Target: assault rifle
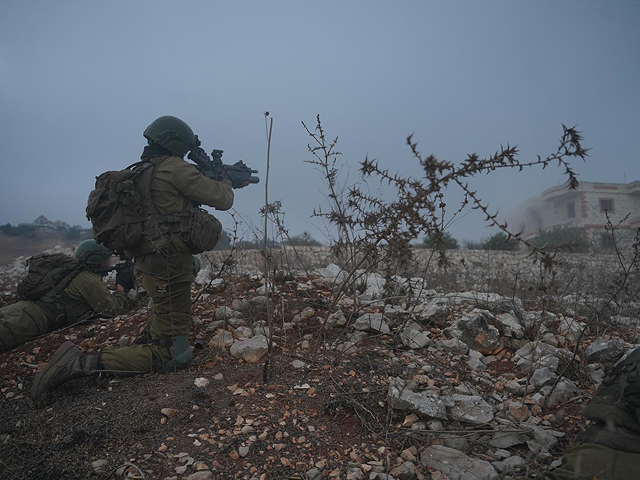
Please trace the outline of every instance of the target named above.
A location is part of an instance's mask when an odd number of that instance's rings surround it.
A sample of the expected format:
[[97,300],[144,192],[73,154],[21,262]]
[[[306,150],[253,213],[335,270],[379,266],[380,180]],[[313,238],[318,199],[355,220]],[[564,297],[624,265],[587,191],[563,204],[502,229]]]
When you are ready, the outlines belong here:
[[213,149],[210,159],[206,152],[200,147],[201,143],[197,135],[195,137],[195,145],[189,153],[188,158],[196,163],[196,169],[209,178],[219,181],[226,179],[231,181],[233,189],[242,188],[248,184],[255,184],[259,183],[259,177],[251,175],[258,172],[258,170],[254,170],[247,166],[241,160],[232,165],[222,164],[222,158],[223,150]]
[[106,267],[100,267],[92,268],[91,271],[99,275],[105,275],[112,271],[116,271],[116,273],[123,271],[128,271],[133,272],[134,266],[133,260],[127,258],[126,260],[114,265]]

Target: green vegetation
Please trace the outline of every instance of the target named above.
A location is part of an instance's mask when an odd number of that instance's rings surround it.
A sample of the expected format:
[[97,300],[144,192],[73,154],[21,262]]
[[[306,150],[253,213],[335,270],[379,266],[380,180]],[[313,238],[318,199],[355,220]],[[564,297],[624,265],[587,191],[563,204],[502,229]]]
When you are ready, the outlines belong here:
[[11,224],[7,223],[6,225],[0,226],[0,231],[5,234],[9,236],[20,237],[33,238],[35,234],[35,227],[30,225],[20,225],[16,227],[12,226]]
[[322,246],[322,243],[314,239],[311,234],[305,231],[303,233],[289,238],[291,245],[296,246]]
[[519,245],[517,240],[513,237],[509,238],[504,232],[499,232],[489,237],[478,242],[470,241],[464,242],[467,249],[489,250],[512,251],[517,250]]
[[547,250],[562,249],[574,252],[583,253],[589,251],[589,245],[583,234],[583,230],[576,227],[559,227],[545,231],[540,231],[536,237],[530,241],[536,246]]
[[[454,250],[459,249],[459,242],[448,232],[444,232],[441,237],[440,242],[440,248],[444,250]],[[433,249],[438,247],[438,244],[436,235],[432,235],[425,238],[421,244],[415,245],[419,248]]]

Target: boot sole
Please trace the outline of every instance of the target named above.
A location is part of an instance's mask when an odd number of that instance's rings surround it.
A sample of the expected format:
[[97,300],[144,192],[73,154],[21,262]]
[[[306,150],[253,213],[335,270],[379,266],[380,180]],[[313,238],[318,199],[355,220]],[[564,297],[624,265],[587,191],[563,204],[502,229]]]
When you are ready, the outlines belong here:
[[55,363],[71,349],[76,347],[72,341],[66,341],[60,346],[46,366],[36,375],[31,391],[31,400],[36,408],[41,408],[44,406],[41,396],[46,391],[39,392],[40,386],[44,380],[47,380],[56,373],[59,368]]

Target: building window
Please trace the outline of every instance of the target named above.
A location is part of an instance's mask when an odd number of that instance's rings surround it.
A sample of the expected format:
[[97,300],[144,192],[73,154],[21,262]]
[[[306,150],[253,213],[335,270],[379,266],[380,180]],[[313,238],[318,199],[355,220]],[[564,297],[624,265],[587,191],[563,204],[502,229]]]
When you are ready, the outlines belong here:
[[575,203],[573,202],[571,202],[567,204],[567,218],[575,218]]
[[600,201],[600,212],[603,213],[607,212],[610,213],[615,213],[614,208],[614,203],[613,199],[609,199],[601,198]]
[[615,248],[614,240],[610,234],[603,234],[601,238],[601,242],[603,250],[608,250],[606,251],[614,250]]

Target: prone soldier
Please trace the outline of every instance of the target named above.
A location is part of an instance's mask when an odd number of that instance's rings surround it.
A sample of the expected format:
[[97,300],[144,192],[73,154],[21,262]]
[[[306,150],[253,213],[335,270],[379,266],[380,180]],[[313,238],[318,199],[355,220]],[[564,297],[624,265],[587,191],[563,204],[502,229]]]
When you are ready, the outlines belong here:
[[99,276],[100,271],[110,271],[113,252],[93,240],[85,240],[77,247],[74,258],[63,254],[37,255],[29,259],[29,272],[18,286],[20,301],[0,309],[0,352],[6,351],[34,338],[77,322],[94,314],[110,317],[124,313],[130,307],[125,294],[134,286],[133,272],[124,269],[116,275],[116,291],[112,293]]

